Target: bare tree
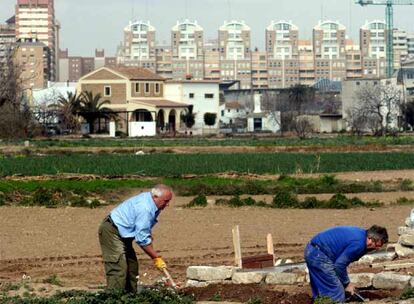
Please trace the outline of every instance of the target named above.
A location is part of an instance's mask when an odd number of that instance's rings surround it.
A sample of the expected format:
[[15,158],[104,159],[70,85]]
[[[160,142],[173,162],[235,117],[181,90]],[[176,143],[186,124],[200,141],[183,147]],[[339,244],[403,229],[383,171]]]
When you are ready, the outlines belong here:
[[358,134],[364,130],[369,130],[375,135],[384,135],[389,133],[398,127],[398,117],[400,114],[402,102],[402,97],[401,90],[391,83],[384,84],[367,84],[360,87],[355,94],[357,104],[348,111],[349,116],[348,123],[353,130],[358,129]]
[[308,137],[314,130],[313,124],[311,122],[307,117],[297,117],[295,120],[294,128],[297,135],[300,139],[304,139]]
[[0,138],[13,138],[26,137],[32,135],[37,130],[33,116],[28,104],[26,96],[27,89],[24,85],[28,83],[30,79],[24,79],[22,68],[16,60],[15,56],[19,46],[13,45],[3,46],[2,52],[5,56],[0,59]]

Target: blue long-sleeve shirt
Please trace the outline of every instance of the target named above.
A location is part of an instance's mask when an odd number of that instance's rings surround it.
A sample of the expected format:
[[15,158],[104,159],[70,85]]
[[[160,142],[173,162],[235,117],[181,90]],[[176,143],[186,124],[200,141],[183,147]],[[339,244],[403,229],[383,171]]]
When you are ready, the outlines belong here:
[[138,245],[145,246],[151,244],[151,231],[153,227],[157,222],[157,218],[160,212],[152,198],[151,193],[145,192],[130,198],[125,201],[112,210],[110,214],[112,220],[117,227],[121,237],[126,238],[134,238]]
[[313,238],[310,243],[319,247],[322,252],[334,263],[336,272],[340,280],[345,287],[350,282],[347,271],[347,266],[351,263],[360,259],[366,252],[366,243],[367,235],[366,230],[358,227],[346,226],[339,226],[337,227],[331,228],[320,233]]

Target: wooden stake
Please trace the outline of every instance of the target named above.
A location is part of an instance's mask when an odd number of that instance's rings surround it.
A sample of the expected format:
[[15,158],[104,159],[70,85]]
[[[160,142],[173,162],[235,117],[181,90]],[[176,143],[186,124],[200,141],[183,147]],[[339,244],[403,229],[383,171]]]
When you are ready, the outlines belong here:
[[267,236],[267,250],[268,254],[272,255],[273,257],[273,264],[275,263],[274,248],[273,239],[271,234],[269,233]]
[[241,252],[240,237],[239,226],[237,225],[238,226],[234,226],[232,230],[233,240],[234,249],[235,255],[235,263],[238,268],[242,268],[242,261]]

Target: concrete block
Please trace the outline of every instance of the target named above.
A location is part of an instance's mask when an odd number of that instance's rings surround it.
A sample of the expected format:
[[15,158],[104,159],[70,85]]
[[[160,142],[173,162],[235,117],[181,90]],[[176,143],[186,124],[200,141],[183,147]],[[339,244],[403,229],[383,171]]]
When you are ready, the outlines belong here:
[[414,229],[409,227],[401,226],[399,227],[398,228],[398,235],[410,234],[414,234]]
[[402,275],[397,273],[391,272],[382,272],[374,275],[373,283],[373,287],[379,289],[403,289],[407,287],[410,283],[411,277],[410,275]]
[[360,288],[367,288],[372,286],[373,282],[374,274],[372,273],[357,273],[355,274],[349,274],[350,281],[354,284],[355,287]]
[[402,234],[399,239],[399,243],[404,246],[413,247],[414,247],[414,234]]
[[266,284],[285,285],[292,285],[305,282],[305,274],[291,273],[268,273],[265,280]]
[[410,217],[407,217],[405,220],[405,226],[407,227],[411,227],[411,222]]
[[187,279],[201,281],[219,281],[224,280],[231,279],[234,271],[234,267],[230,267],[222,266],[218,267],[202,266],[191,266],[187,268]]
[[232,282],[235,284],[246,284],[259,283],[263,281],[266,275],[266,273],[262,272],[234,272],[232,278]]
[[407,247],[400,244],[396,244],[394,248],[395,248],[395,253],[400,257],[407,257],[414,256],[414,248]]

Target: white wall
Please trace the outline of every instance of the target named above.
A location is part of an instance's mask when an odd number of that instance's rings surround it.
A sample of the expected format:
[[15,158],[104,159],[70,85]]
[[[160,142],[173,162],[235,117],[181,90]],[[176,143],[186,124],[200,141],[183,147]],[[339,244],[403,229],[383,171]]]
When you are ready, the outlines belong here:
[[[220,119],[223,123],[228,124],[229,124],[231,119],[234,124],[235,119],[240,118],[246,118],[246,116],[247,114],[245,109],[233,109],[235,108],[227,109],[224,103],[219,107],[221,119],[220,117]],[[224,111],[224,115],[221,115],[221,112]]]
[[[168,100],[190,104],[194,106],[193,112],[196,114],[193,129],[200,129],[208,127],[204,123],[204,114],[208,112],[217,114],[216,124],[210,128],[214,129],[218,128],[220,118],[219,99],[219,83],[201,82],[184,82],[182,83],[166,83],[164,87],[164,98]],[[205,98],[205,94],[213,94],[213,99]],[[190,93],[194,93],[194,98],[190,98]]]
[[156,134],[156,123],[154,122],[129,122],[129,136],[132,137],[155,136]]

